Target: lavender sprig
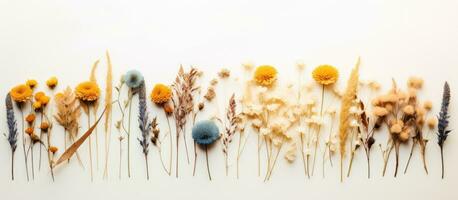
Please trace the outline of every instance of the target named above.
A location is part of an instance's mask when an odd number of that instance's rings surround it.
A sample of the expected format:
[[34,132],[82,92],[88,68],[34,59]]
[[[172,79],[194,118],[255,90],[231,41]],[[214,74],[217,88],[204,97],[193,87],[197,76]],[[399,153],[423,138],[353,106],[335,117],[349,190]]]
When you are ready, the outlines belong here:
[[17,138],[18,134],[17,125],[14,113],[12,100],[10,94],[8,93],[5,100],[7,117],[8,133],[7,139],[10,145],[11,149],[11,154],[12,158],[11,163],[11,170],[12,180],[14,180],[14,154],[17,147]]
[[148,116],[146,101],[146,95],[145,86],[144,82],[140,84],[139,91],[139,120],[139,129],[141,130],[142,136],[141,138],[138,138],[139,142],[142,147],[145,158],[147,175],[147,179],[149,180],[149,175],[148,158],[147,158],[149,150],[149,143],[150,141],[148,136],[151,129],[151,123],[149,123]]
[[444,177],[444,166],[443,151],[443,147],[444,143],[448,136],[451,131],[452,130],[448,130],[449,119],[450,117],[448,112],[450,101],[451,96],[450,93],[450,88],[447,82],[445,82],[443,91],[443,95],[441,107],[441,110],[438,117],[438,134],[437,132],[438,140],[438,145],[440,146],[441,152],[442,173],[442,180]]

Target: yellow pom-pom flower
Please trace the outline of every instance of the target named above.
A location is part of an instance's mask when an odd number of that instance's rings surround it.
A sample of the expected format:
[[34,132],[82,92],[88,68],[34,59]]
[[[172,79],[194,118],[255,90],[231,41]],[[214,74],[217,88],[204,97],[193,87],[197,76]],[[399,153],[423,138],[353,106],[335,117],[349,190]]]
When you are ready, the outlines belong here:
[[53,89],[57,86],[58,82],[58,79],[56,77],[52,77],[50,78],[46,81],[46,85],[51,89]]
[[89,81],[81,83],[75,88],[76,97],[82,101],[91,102],[98,100],[98,99],[100,95],[100,89],[98,85],[95,82]]
[[33,79],[30,79],[26,81],[26,85],[32,89],[38,85],[38,82],[37,81]]
[[34,97],[37,102],[41,103],[42,106],[44,106],[48,104],[50,100],[50,97],[46,96],[44,92],[38,92],[34,95],[36,96]]
[[314,70],[312,73],[313,79],[317,82],[322,85],[329,85],[333,84],[337,81],[338,77],[338,71],[334,66],[328,65],[321,65],[314,69]]
[[254,75],[254,80],[255,80],[257,84],[264,86],[271,86],[277,79],[277,70],[272,66],[267,65],[263,65],[258,67],[257,68]]
[[34,110],[38,110],[42,108],[42,104],[38,101],[35,101],[32,105],[32,106]]
[[10,94],[12,99],[17,102],[20,103],[22,103],[32,98],[33,93],[32,89],[29,86],[22,84],[11,89]]
[[156,84],[153,89],[151,93],[151,99],[154,103],[158,104],[162,104],[167,102],[171,99],[172,95],[172,91],[171,88],[163,84]]

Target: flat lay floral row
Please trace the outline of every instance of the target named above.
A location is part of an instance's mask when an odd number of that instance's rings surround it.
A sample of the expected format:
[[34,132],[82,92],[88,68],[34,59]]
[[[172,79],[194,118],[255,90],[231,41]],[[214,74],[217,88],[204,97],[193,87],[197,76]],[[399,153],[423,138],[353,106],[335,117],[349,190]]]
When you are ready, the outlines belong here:
[[[216,86],[231,78],[231,70],[222,68],[204,89],[200,81],[204,72],[197,68],[180,66],[173,82],[154,84],[150,92],[146,88],[150,84],[138,70],[127,71],[120,79],[113,79],[111,59],[107,51],[105,56],[107,73],[102,91],[96,72],[100,64],[97,60],[93,65],[88,79],[73,87],[61,87],[58,77],[52,77],[45,81],[46,90],[39,90],[39,82],[32,78],[11,88],[5,99],[7,131],[5,135],[11,148],[11,180],[15,179],[15,164],[25,165],[26,181],[35,179],[36,170],[49,170],[52,181],[59,175],[54,169],[76,164],[88,170],[92,181],[96,172],[94,165],[100,162],[104,168],[102,177],[107,178],[109,165],[119,164],[119,177],[125,173],[130,179],[132,167],[131,154],[144,155],[145,177],[150,178],[149,153],[158,154],[161,167],[156,169],[176,178],[180,178],[180,165],[192,164],[192,174],[196,175],[196,161],[199,155],[205,157],[208,179],[212,178],[208,151],[219,151],[225,162],[226,177],[231,167],[235,168],[237,178],[239,178],[240,160],[246,148],[256,148],[256,159],[252,164],[257,166],[258,176],[268,182],[276,170],[279,161],[283,158],[290,162],[301,162],[305,178],[317,175],[320,167],[322,176],[326,175],[325,164],[333,165],[334,159],[338,160],[341,181],[350,176],[355,154],[364,154],[367,162],[367,177],[371,178],[371,154],[380,150],[382,154],[384,176],[391,156],[395,156],[394,177],[398,176],[400,172],[407,173],[413,154],[419,153],[425,173],[428,174],[427,146],[433,139],[440,150],[442,179],[445,173],[443,148],[449,132],[449,118],[450,90],[448,83],[444,83],[439,113],[432,113],[433,103],[418,96],[418,92],[423,88],[424,80],[418,77],[410,77],[406,84],[400,84],[393,79],[388,90],[382,91],[380,84],[375,81],[362,81],[359,75],[360,59],[357,60],[348,78],[344,81],[336,67],[326,64],[314,67],[311,74],[306,75],[304,63],[297,63],[297,84],[283,84],[278,78],[278,68],[270,65],[254,66],[248,63],[242,66],[246,76],[230,80],[241,84],[240,92],[229,95],[218,95],[222,87]],[[207,118],[201,114],[212,106],[214,101],[223,102],[225,110]],[[64,134],[63,145],[55,145],[55,134]],[[119,163],[109,163],[110,154],[119,155]],[[339,91],[335,86],[336,81],[343,81],[345,90]],[[410,145],[410,152],[400,153],[400,145]],[[133,152],[131,145],[140,145],[142,152]],[[23,153],[24,160],[15,160],[15,153]],[[119,152],[110,151],[111,145],[119,145]],[[407,163],[400,163],[399,156],[406,156]],[[161,112],[152,112],[151,105],[158,107]],[[387,141],[378,141],[380,135],[386,135]],[[247,140],[255,140],[254,145],[248,145]],[[97,129],[104,130],[101,139]],[[179,163],[184,156],[188,163]],[[55,126],[61,126],[63,131],[55,130]],[[125,163],[127,168],[121,169],[121,162]],[[115,118],[114,109],[121,114]],[[87,146],[88,151],[82,151],[82,146]],[[137,110],[138,116],[133,115],[133,109]],[[369,94],[363,97],[362,90]],[[320,91],[317,96],[312,90]],[[331,104],[331,98],[337,101]],[[219,142],[218,148],[212,148]]]

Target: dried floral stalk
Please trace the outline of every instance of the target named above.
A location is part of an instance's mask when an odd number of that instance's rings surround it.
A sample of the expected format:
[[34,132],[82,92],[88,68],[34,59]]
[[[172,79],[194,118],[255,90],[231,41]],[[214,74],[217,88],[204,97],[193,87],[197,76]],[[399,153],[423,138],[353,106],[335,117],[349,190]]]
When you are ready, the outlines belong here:
[[196,86],[196,80],[198,76],[198,70],[194,68],[191,68],[190,71],[185,73],[183,68],[181,65],[178,74],[173,85],[172,86],[174,93],[172,100],[174,107],[174,115],[176,127],[176,177],[178,177],[179,172],[178,168],[179,164],[179,139],[181,134],[184,141],[188,163],[189,163],[189,158],[185,132],[186,128],[187,117],[192,113],[194,108],[193,93],[199,89]]
[[107,109],[106,113],[105,114],[105,122],[104,126],[105,136],[105,162],[104,177],[108,179],[108,166],[110,147],[111,136],[112,114],[112,106],[113,86],[112,69],[112,65],[109,53],[110,52],[106,51],[107,67],[106,85],[105,96],[105,105]]
[[146,101],[146,91],[144,82],[143,82],[140,87],[138,93],[139,91],[139,116],[138,120],[139,124],[139,128],[141,132],[141,138],[138,139],[141,147],[142,147],[143,152],[145,159],[147,176],[147,180],[149,180],[149,167],[148,163],[149,143],[149,133],[151,129],[151,124],[148,119],[148,115]]
[[347,87],[342,99],[340,115],[339,135],[340,141],[340,165],[341,181],[343,181],[343,161],[345,153],[346,141],[348,136],[348,132],[350,125],[350,109],[355,99],[357,94],[357,90],[359,79],[359,71],[358,73],[360,62],[359,57],[357,62],[351,73],[350,77],[347,83]]
[[[157,148],[161,164],[163,169],[166,173],[170,175],[170,172],[165,165],[162,156],[162,149],[160,135],[160,131],[159,126],[157,122],[157,117],[154,117],[151,123],[151,137],[150,139],[152,144]],[[171,134],[168,135],[171,136]]]
[[18,134],[17,125],[14,113],[13,104],[10,94],[8,93],[5,100],[6,110],[7,116],[8,134],[7,139],[10,145],[11,153],[11,179],[14,180],[14,157],[17,146],[17,138]]
[[230,99],[229,102],[228,109],[227,107],[226,119],[228,123],[225,128],[225,133],[224,133],[222,138],[223,148],[223,152],[225,156],[225,160],[226,176],[228,175],[229,167],[228,159],[229,155],[228,154],[229,144],[231,143],[236,131],[238,128],[238,118],[236,112],[236,107],[235,94],[233,94]]
[[445,81],[443,92],[442,104],[441,105],[441,110],[439,114],[438,121],[439,121],[438,126],[438,134],[437,132],[438,140],[438,144],[440,148],[441,152],[441,162],[442,180],[444,177],[445,172],[444,167],[444,160],[443,151],[444,143],[446,140],[451,130],[448,129],[449,119],[450,118],[449,113],[449,106],[451,97],[449,84]]
[[[96,166],[97,170],[99,166],[99,148],[98,135],[98,131],[99,130],[95,129],[96,155]],[[90,77],[90,81],[93,82],[97,83],[96,74],[96,70],[98,66],[99,62],[99,60],[97,60],[93,65],[91,71]],[[99,105],[99,101],[96,101],[91,104],[91,105],[93,108],[93,114],[94,118],[97,118],[97,113]],[[90,150],[91,154],[90,158],[92,161],[92,150]],[[91,136],[89,139],[91,144]],[[90,148],[92,148],[92,145],[90,145]],[[91,163],[91,167],[92,168],[92,165]],[[91,171],[93,170],[91,169]]]

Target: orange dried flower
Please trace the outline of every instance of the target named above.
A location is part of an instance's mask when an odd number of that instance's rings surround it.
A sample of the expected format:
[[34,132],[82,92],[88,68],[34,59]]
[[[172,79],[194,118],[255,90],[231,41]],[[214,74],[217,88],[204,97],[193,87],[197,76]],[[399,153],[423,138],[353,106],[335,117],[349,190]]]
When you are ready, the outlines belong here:
[[338,77],[339,74],[337,69],[333,66],[329,65],[321,65],[314,69],[314,70],[312,73],[313,79],[317,82],[322,85],[329,85],[333,84],[337,81]]
[[48,122],[42,122],[40,126],[40,129],[45,132],[47,132],[50,126]]
[[151,93],[151,99],[154,103],[158,104],[162,104],[167,102],[171,99],[172,95],[172,90],[167,86],[163,84],[156,84],[153,89]]
[[50,78],[46,81],[46,85],[51,89],[53,89],[57,86],[58,82],[58,79],[56,77],[52,77]]
[[257,68],[254,74],[254,79],[256,83],[262,86],[266,86],[267,87],[272,85],[277,79],[277,71],[273,66],[267,65],[262,65]]
[[76,88],[75,90],[76,96],[79,99],[83,101],[92,102],[98,100],[98,99],[100,95],[100,89],[97,84],[97,83],[91,81],[87,81],[87,82],[80,83]]
[[54,154],[58,151],[58,148],[54,146],[50,146],[49,149],[50,152]]
[[38,85],[37,81],[33,79],[30,79],[26,81],[26,85],[32,89]]
[[20,103],[22,103],[26,101],[31,99],[33,91],[32,90],[29,86],[22,84],[11,89],[10,94],[12,99],[17,102]]
[[25,119],[27,123],[28,122],[30,124],[31,124],[35,121],[36,117],[34,114],[31,114],[27,115]]
[[25,133],[31,136],[34,132],[34,129],[32,127],[28,127],[27,129],[26,127]]

